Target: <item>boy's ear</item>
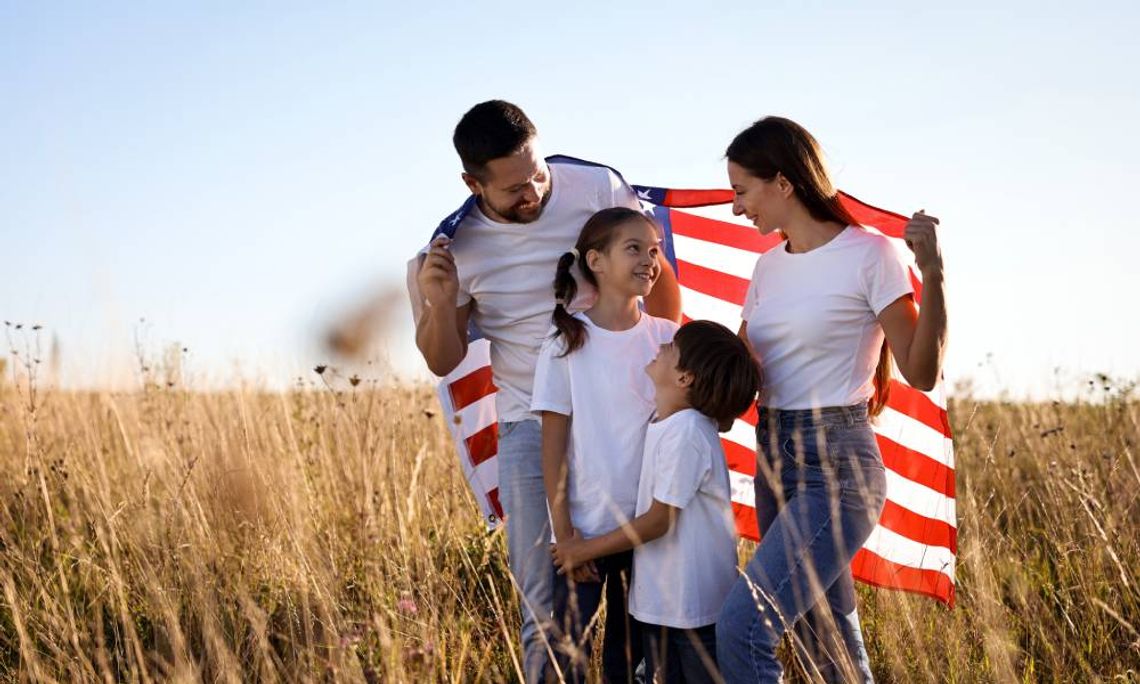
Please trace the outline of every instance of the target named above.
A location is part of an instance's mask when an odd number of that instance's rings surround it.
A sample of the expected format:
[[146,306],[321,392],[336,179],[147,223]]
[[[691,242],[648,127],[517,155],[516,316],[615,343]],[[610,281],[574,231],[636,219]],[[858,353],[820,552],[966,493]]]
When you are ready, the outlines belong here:
[[692,373],[688,371],[682,371],[681,375],[677,378],[678,385],[683,388],[688,389],[692,385],[694,381],[694,377]]

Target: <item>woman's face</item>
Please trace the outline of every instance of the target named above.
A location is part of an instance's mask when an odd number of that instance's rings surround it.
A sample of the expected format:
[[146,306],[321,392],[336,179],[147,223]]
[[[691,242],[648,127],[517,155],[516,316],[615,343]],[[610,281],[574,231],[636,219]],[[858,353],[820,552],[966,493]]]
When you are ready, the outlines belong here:
[[780,177],[767,181],[754,176],[743,167],[729,160],[727,165],[730,184],[735,193],[733,204],[733,214],[739,216],[744,215],[758,230],[762,235],[766,235],[780,228],[784,218],[788,199],[780,190]]

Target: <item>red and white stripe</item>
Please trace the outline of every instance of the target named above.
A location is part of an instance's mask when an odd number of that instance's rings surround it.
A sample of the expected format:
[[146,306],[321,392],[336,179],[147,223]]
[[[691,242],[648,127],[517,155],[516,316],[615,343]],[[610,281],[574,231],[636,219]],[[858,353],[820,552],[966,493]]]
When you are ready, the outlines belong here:
[[485,338],[469,342],[467,354],[459,366],[441,380],[436,390],[466,477],[482,513],[489,526],[496,526],[504,518],[498,493],[497,448],[497,414],[495,400],[496,389],[493,383],[490,361],[490,344]]

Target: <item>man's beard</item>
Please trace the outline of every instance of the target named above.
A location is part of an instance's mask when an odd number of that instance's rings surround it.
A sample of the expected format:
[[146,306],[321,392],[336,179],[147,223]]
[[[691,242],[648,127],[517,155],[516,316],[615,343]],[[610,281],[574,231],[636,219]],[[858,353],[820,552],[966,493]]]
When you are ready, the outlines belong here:
[[517,204],[507,208],[502,208],[494,206],[486,197],[481,198],[486,207],[494,211],[497,215],[511,223],[517,223],[524,224],[533,222],[539,219],[552,194],[552,188],[548,187],[547,191],[538,203],[536,208],[524,212],[520,210],[520,206],[525,206],[525,203]]

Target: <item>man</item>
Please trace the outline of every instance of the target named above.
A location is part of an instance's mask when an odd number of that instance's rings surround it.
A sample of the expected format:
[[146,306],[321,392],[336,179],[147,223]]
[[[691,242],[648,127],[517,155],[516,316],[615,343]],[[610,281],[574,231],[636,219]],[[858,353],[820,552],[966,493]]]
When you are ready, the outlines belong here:
[[[550,530],[541,463],[541,425],[530,408],[535,367],[543,338],[548,334],[555,303],[552,284],[558,258],[572,247],[584,222],[597,211],[614,206],[641,207],[631,188],[611,169],[566,158],[538,156],[536,128],[518,106],[497,99],[476,105],[458,123],[452,140],[463,164],[462,178],[473,197],[440,225],[449,233],[435,237],[422,259],[412,292],[417,345],[432,372],[443,376],[455,368],[466,354],[469,321],[489,340],[493,379],[497,387],[499,490],[506,521],[510,569],[521,592],[524,665],[527,681],[540,681],[546,662],[546,646],[540,631],[550,617],[553,567],[549,550]],[[644,305],[652,315],[678,320],[680,313],[680,295],[674,272],[662,255],[661,276]]]

